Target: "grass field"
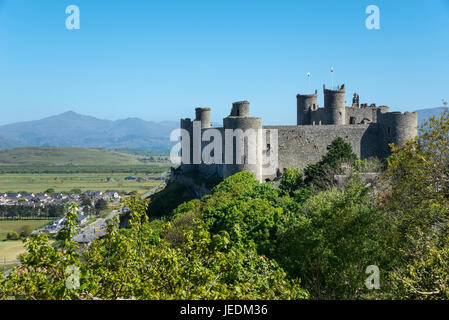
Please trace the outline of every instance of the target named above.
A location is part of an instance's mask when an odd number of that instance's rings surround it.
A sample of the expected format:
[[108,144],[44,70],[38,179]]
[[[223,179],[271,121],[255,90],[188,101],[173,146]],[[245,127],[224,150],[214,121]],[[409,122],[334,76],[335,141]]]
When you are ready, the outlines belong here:
[[72,189],[76,189],[98,191],[115,190],[128,192],[135,191],[142,193],[147,191],[161,183],[161,181],[153,180],[139,182],[136,180],[125,180],[125,177],[132,175],[138,177],[148,177],[148,175],[136,175],[133,173],[112,174],[108,173],[74,173],[70,174],[0,174],[0,193],[11,192],[31,192],[33,193],[42,192],[52,187],[57,192],[67,192]]
[[168,156],[146,156],[146,152],[142,151],[141,154],[133,154],[132,150],[128,153],[99,149],[77,148],[30,147],[26,148],[21,148],[4,150],[0,150],[0,174],[51,173],[127,173],[131,172],[140,173],[160,173],[168,170],[171,165]]
[[12,241],[0,241],[0,262],[5,262],[3,261],[9,262],[18,260],[17,256],[25,252],[26,250],[22,241],[23,240],[14,240]]
[[17,261],[17,256],[22,253],[25,252],[25,248],[23,244],[22,240],[12,240],[4,241],[8,232],[20,230],[23,226],[27,225],[31,226],[33,230],[47,224],[53,220],[51,219],[47,220],[0,220],[0,262],[4,262]]
[[0,165],[25,166],[90,166],[101,165],[105,166],[126,165],[141,165],[145,163],[145,159],[141,156],[99,149],[77,148],[33,147],[21,148],[4,150],[0,150]]
[[140,193],[146,192],[160,183],[160,181],[149,180],[151,181],[124,180],[126,176],[146,177],[150,174],[158,175],[169,170],[170,164],[158,162],[151,162],[145,153],[139,155],[98,149],[76,148],[29,147],[5,150],[0,150],[0,193],[11,192],[30,192],[34,193],[41,192],[51,188],[58,192],[68,192],[73,189],[99,191],[114,190],[126,192],[136,191]]
[[42,226],[48,223],[54,219],[49,219],[47,220],[0,220],[0,247],[1,247],[4,242],[1,242],[2,240],[6,239],[6,236],[8,232],[20,230],[20,228],[24,226],[25,225],[30,225],[33,230]]

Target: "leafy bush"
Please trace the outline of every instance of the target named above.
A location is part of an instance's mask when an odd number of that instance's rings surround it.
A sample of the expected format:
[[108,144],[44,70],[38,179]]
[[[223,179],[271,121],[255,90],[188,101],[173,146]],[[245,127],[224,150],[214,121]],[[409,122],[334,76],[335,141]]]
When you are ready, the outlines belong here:
[[10,231],[12,232],[8,232],[7,235],[7,240],[16,240],[20,239],[20,238],[19,234],[15,231]]

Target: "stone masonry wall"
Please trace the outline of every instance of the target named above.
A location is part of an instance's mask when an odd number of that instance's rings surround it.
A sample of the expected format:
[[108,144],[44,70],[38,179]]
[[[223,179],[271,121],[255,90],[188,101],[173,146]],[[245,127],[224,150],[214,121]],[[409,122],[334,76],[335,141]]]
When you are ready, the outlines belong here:
[[279,140],[279,169],[282,173],[284,168],[291,167],[305,168],[308,164],[320,161],[323,155],[327,154],[327,147],[336,137],[341,137],[352,145],[354,153],[360,158],[366,158],[377,157],[379,154],[379,146],[383,144],[379,137],[379,125],[375,124],[340,125],[312,126],[264,126],[263,129],[277,129]]

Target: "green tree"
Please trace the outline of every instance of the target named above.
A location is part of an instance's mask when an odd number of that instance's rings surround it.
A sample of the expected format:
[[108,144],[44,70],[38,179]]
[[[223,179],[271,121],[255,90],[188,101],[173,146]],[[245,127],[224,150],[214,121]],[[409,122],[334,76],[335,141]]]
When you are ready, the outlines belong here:
[[303,185],[303,177],[300,169],[298,168],[285,168],[279,187],[281,190],[290,195],[294,195],[292,194]]
[[80,197],[82,207],[83,206],[88,207],[92,206],[92,198],[84,194],[83,193]]
[[380,196],[380,208],[394,218],[397,232],[396,237],[397,241],[393,244],[396,250],[397,263],[389,275],[390,290],[386,296],[407,299],[424,299],[449,298],[448,281],[447,255],[449,251],[448,238],[449,193],[449,113],[445,112],[438,117],[431,117],[420,130],[420,134],[416,139],[408,141],[402,147],[392,146],[392,154],[388,159],[388,167],[384,178],[388,183],[389,189]]
[[103,199],[100,199],[96,201],[95,206],[95,207],[97,214],[101,211],[107,209],[108,205],[107,201]]
[[309,165],[304,169],[305,179],[305,185],[313,185],[320,190],[324,190],[333,186],[333,182],[334,174],[339,173],[340,166],[344,163],[351,165],[357,160],[357,157],[353,151],[352,146],[340,137],[335,138],[327,148],[329,150],[318,163]]
[[352,149],[352,146],[348,143],[341,137],[337,137],[327,148],[328,150],[327,154],[324,156],[320,162],[323,165],[328,165],[335,168],[343,162],[347,162],[351,163],[358,159],[357,158]]
[[276,259],[280,264],[291,276],[300,277],[314,299],[360,299],[366,291],[364,281],[366,277],[364,269],[370,265],[384,266],[389,257],[386,243],[388,238],[386,234],[389,227],[387,218],[374,207],[371,189],[364,187],[362,183],[357,177],[353,177],[351,182],[344,190],[340,191],[335,189],[321,192],[309,199],[297,214],[289,216],[279,229],[278,241],[279,245],[276,251]]

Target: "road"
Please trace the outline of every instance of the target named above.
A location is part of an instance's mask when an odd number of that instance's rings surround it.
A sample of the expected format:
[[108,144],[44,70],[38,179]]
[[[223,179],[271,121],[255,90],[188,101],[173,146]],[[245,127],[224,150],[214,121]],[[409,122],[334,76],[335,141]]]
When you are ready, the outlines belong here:
[[[105,234],[107,225],[106,220],[112,219],[122,211],[119,210],[115,210],[105,218],[99,218],[93,223],[81,229],[79,233],[74,238],[75,241],[79,243],[89,243],[93,241],[97,237],[101,236]],[[160,191],[166,187],[166,181],[152,189],[148,192],[141,196],[141,199],[144,199]],[[114,206],[119,204],[119,200],[118,200],[111,205]]]
[[120,215],[121,210],[115,210],[108,215],[108,216],[104,218],[100,218],[91,224],[81,229],[79,233],[74,238],[75,241],[81,243],[89,243],[97,237],[104,235],[106,232],[107,220],[115,218],[119,213]]
[[18,261],[8,261],[6,262],[0,262],[0,266],[10,265],[19,264],[21,263]]
[[149,197],[155,193],[165,188],[167,184],[168,183],[164,182],[163,183],[155,187],[146,193],[141,196],[141,199],[145,199]]

